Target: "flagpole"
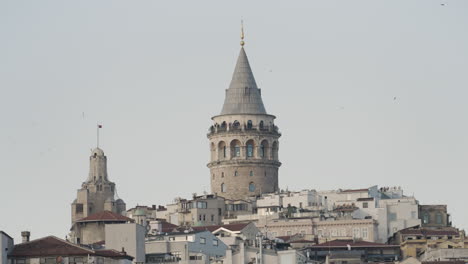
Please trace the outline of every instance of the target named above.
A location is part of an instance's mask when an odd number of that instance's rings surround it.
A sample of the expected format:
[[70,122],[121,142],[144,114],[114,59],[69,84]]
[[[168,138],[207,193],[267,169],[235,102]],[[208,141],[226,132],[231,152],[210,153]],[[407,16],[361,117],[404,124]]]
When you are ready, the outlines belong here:
[[97,148],[99,148],[99,124],[97,124]]

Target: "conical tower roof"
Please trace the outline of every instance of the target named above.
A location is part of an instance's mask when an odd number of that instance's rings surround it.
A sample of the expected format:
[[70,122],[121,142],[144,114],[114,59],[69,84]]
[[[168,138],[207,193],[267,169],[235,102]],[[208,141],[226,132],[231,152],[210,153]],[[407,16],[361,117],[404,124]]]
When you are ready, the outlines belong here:
[[220,115],[237,114],[267,114],[261,98],[261,92],[258,88],[249,63],[247,56],[243,47],[242,47],[240,51],[236,66],[233,75],[232,80],[229,87],[226,91],[225,101]]

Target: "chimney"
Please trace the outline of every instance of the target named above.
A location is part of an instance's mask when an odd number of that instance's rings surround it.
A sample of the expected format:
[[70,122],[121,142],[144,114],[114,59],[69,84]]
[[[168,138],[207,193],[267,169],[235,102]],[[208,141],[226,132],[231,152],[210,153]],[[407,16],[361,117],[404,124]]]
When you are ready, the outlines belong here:
[[22,243],[25,243],[30,241],[30,232],[28,231],[22,231],[21,233],[22,239]]

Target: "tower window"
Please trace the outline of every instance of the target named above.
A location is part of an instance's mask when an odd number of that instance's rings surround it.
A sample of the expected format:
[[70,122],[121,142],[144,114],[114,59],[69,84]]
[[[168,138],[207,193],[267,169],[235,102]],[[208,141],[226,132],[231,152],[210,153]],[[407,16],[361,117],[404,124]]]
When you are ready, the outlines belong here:
[[247,146],[247,156],[249,157],[253,157],[254,147],[252,143],[248,143]]
[[260,121],[259,125],[260,129],[263,129],[264,127],[264,122],[262,121]]
[[252,129],[253,125],[252,124],[252,120],[248,120],[247,125],[247,129],[250,129],[248,130]]
[[221,191],[222,193],[226,192],[226,186],[223,182],[221,185]]
[[235,145],[234,151],[235,155],[235,157],[240,157],[240,146],[239,145]]
[[234,176],[238,176],[238,171],[235,171],[234,174]]
[[255,186],[253,182],[249,183],[249,190],[250,192],[254,192],[255,190]]
[[252,171],[250,171],[249,175],[252,176],[254,176],[254,172]]

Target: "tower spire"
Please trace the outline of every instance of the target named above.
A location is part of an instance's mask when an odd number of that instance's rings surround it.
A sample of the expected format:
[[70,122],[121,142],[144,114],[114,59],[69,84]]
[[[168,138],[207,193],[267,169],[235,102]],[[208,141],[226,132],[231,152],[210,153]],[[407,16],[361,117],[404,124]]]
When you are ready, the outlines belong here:
[[240,39],[241,37],[240,45],[243,47],[245,44],[244,39],[245,35],[244,37],[244,30],[243,21],[241,18],[241,32]]

